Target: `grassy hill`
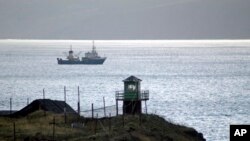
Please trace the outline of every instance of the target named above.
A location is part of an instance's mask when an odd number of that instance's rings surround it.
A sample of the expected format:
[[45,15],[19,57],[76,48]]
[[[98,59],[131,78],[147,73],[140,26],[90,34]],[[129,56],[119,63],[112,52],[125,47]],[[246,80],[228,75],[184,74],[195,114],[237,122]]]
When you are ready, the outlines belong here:
[[[14,127],[13,123],[15,122],[15,136],[17,141],[20,140],[31,141],[36,140],[40,141],[53,140],[53,127],[54,129],[54,140],[87,141],[91,140],[100,141],[201,141],[205,140],[202,135],[203,134],[197,132],[192,128],[174,124],[166,121],[162,118],[156,115],[141,115],[141,119],[139,115],[134,115],[119,116],[110,118],[94,119],[80,117],[76,115],[68,115],[66,125],[64,122],[64,115],[60,114],[46,113],[45,117],[43,111],[37,111],[25,117],[16,118],[0,117],[0,140],[14,140]],[[55,124],[53,124],[53,118],[55,118]]]

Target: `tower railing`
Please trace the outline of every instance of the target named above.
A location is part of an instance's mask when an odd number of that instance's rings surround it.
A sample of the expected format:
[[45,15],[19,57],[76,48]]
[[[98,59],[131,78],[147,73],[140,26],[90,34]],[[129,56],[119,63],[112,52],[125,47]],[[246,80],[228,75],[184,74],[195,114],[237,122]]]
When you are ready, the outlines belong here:
[[117,91],[115,92],[116,98],[116,100],[128,100],[126,99],[133,100],[140,100],[138,101],[145,100],[149,100],[149,90],[142,90],[136,94],[134,93],[129,94],[131,93],[126,93],[126,95],[124,91]]

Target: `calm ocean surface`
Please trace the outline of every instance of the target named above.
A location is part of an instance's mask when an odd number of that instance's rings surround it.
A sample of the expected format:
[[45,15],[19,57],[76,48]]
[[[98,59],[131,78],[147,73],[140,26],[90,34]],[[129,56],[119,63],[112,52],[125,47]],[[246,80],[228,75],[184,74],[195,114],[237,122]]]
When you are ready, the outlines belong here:
[[79,50],[85,52],[90,50],[92,45],[92,41],[36,41],[14,40],[1,40],[0,43],[0,110],[4,110],[9,109],[9,99],[13,97],[13,109],[19,110],[27,105],[27,98],[31,101],[38,98],[42,98],[42,89],[45,88],[46,94],[46,98],[63,100],[63,87],[67,86],[67,101],[75,110],[77,106],[77,86],[80,85],[81,95],[81,106],[82,110],[86,110],[90,109],[91,103],[95,103],[95,107],[103,107],[102,100],[104,95],[106,100],[106,105],[115,105],[115,90],[123,90],[123,80],[132,74],[142,79],[142,88],[150,90],[150,99],[148,102],[148,108],[149,112],[158,114],[173,122],[193,127],[198,131],[203,133],[205,138],[209,141],[229,141],[229,124],[250,124],[250,40],[226,41],[96,41],[97,50],[100,55],[108,57],[106,61],[103,65],[58,65],[56,58],[60,57],[65,58],[62,52],[67,52],[71,43],[76,54]]

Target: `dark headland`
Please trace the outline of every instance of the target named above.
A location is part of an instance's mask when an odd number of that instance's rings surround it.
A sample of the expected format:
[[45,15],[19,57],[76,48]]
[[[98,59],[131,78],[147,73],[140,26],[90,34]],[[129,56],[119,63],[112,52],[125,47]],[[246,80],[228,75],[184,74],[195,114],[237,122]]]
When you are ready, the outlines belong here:
[[[49,100],[44,101],[40,100],[32,102],[32,103],[15,114],[11,117],[7,116],[0,116],[0,140],[8,140],[41,141],[49,141],[54,140],[59,141],[63,140],[82,141],[143,141],[206,141],[203,137],[202,133],[198,133],[195,129],[188,127],[172,123],[157,115],[148,114],[124,115],[102,118],[87,118],[78,116],[76,113],[67,113],[67,118],[65,124],[65,116],[62,111],[59,110],[63,104],[57,101],[54,103]],[[43,111],[47,108],[46,112]]]

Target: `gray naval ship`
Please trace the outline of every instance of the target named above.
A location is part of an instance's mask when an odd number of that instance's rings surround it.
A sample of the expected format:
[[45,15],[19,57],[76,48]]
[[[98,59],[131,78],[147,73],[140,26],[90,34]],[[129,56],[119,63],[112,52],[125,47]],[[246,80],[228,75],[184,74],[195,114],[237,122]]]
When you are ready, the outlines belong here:
[[[92,51],[90,52],[85,53],[85,57],[83,57],[80,59],[79,60],[79,56],[74,54],[73,49],[72,51],[72,46],[69,52],[68,53],[66,60],[60,59],[62,58],[57,58],[58,64],[66,64],[70,65],[77,64],[84,64],[95,65],[99,65],[103,64],[106,59],[106,57],[100,57],[97,52],[96,49],[95,45],[94,44],[94,40],[93,42]],[[78,53],[79,54],[82,52]]]

